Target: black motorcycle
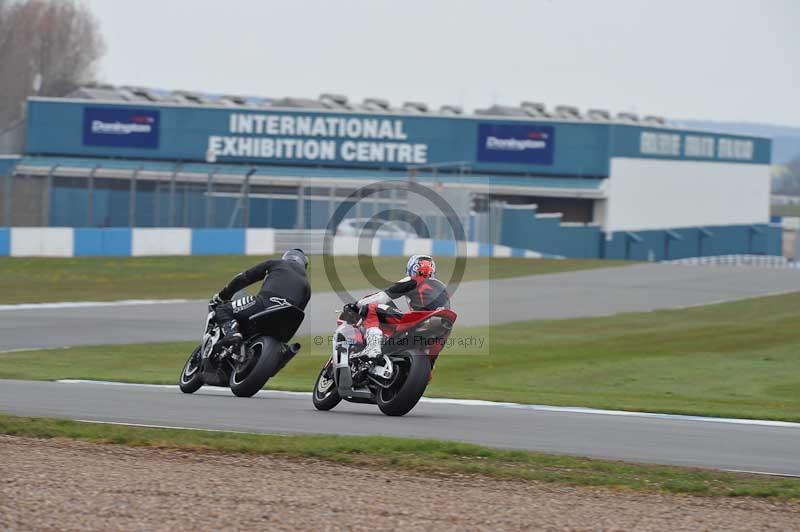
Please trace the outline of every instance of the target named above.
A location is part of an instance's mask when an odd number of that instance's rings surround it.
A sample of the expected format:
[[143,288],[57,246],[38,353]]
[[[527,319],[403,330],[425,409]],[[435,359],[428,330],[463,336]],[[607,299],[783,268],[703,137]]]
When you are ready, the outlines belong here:
[[203,385],[229,387],[237,397],[252,397],[297,354],[301,347],[299,343],[288,344],[304,320],[304,311],[282,298],[272,296],[269,300],[272,305],[252,316],[245,323],[239,323],[244,340],[239,347],[225,346],[221,340],[223,336],[221,327],[216,317],[215,306],[210,304],[202,343],[194,349],[181,372],[179,384],[182,393],[193,393]]

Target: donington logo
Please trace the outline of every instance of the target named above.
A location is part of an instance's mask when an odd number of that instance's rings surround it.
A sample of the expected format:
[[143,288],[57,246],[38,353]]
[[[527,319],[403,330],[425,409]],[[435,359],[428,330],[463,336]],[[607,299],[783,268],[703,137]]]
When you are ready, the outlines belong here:
[[127,147],[136,148],[158,148],[159,136],[159,120],[160,112],[156,110],[116,107],[86,107],[84,111],[83,138],[84,145],[93,146]]
[[549,165],[553,163],[554,139],[554,127],[541,125],[480,124],[478,130],[478,142],[477,159],[482,162]]
[[486,139],[486,148],[490,150],[513,151],[524,151],[529,149],[536,150],[544,149],[548,146],[546,140],[549,134],[542,132],[534,131],[527,134],[528,138],[524,139],[512,138],[502,138],[494,136],[488,136]]
[[118,121],[110,122],[106,122],[99,120],[93,120],[91,123],[91,129],[93,133],[117,135],[128,135],[136,133],[151,133],[156,119],[150,116],[136,115],[129,118],[130,122],[124,122]]

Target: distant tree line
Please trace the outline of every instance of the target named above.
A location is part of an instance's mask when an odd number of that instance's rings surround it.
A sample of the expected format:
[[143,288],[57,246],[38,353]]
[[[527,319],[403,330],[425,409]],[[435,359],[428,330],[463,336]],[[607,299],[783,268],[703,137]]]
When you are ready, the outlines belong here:
[[96,20],[87,7],[77,0],[0,0],[0,131],[15,124],[24,117],[24,101],[30,95],[53,96],[64,96],[82,84],[94,81],[98,62],[104,53],[105,45]]
[[791,160],[784,166],[783,166],[778,174],[773,177],[772,193],[782,195],[800,195],[800,154]]

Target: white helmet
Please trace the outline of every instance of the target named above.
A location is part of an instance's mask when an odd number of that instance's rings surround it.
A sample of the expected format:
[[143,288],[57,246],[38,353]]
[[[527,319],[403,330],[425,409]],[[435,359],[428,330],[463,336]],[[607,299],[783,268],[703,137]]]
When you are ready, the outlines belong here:
[[406,272],[409,277],[413,277],[421,275],[427,278],[434,278],[436,273],[436,264],[432,257],[428,255],[412,255],[407,262]]

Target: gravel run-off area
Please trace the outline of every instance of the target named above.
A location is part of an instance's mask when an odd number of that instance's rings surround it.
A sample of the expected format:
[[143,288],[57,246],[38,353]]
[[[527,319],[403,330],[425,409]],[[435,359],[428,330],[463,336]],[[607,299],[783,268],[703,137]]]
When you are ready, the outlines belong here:
[[339,464],[319,460],[136,447],[65,440],[45,440],[0,436],[0,530],[99,530],[339,530],[667,530],[671,531],[726,530],[800,530],[800,503],[750,498],[715,498],[500,480],[470,475],[430,475]]

